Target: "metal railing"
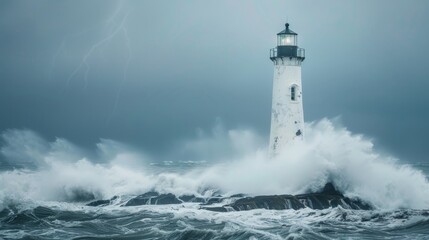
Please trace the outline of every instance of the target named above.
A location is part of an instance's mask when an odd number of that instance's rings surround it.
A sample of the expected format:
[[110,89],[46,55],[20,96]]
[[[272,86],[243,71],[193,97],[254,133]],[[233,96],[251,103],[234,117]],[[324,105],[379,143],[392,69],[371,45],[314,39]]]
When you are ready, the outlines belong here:
[[300,58],[305,58],[305,49],[301,48],[298,48],[297,51],[297,57]]
[[277,56],[277,48],[274,48],[270,49],[270,58],[273,59],[271,58],[276,58]]
[[[305,57],[305,49],[303,48],[297,48],[296,58],[300,58],[304,59]],[[271,59],[274,58],[278,57],[278,52],[277,48],[274,48],[270,49],[270,57]]]

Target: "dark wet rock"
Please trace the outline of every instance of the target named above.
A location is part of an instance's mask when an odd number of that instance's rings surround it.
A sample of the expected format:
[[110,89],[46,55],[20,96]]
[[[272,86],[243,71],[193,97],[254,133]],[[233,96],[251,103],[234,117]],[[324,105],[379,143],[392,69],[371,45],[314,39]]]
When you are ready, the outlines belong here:
[[236,200],[236,201],[228,206],[232,208],[237,211],[249,210],[256,209],[273,209],[277,210],[288,209],[298,209],[306,207],[298,199],[291,195],[267,195],[269,196],[264,196],[248,197]]
[[105,206],[110,204],[112,202],[109,200],[98,200],[91,202],[85,205],[90,206],[94,206],[92,207],[99,206]]
[[331,207],[336,207],[340,206],[344,208],[351,209],[358,209],[367,210],[372,209],[371,206],[358,199],[352,199],[345,197],[341,194],[342,195],[334,195],[322,193],[315,193],[313,194],[307,194],[297,195],[296,198],[306,207],[314,209],[325,209]]
[[331,183],[327,183],[324,187],[322,191],[318,193],[321,193],[333,195],[342,195],[342,193],[337,190],[336,190],[335,186]]
[[232,211],[240,211],[256,209],[261,209],[259,208],[268,209],[274,209],[278,210],[287,209],[299,209],[304,207],[304,205],[291,195],[270,195],[266,196],[246,197],[237,200],[231,204],[225,205],[221,207],[211,207],[207,206],[207,207],[203,206],[202,209],[213,211],[223,212]]
[[179,196],[178,199],[184,202],[189,202],[204,203],[205,201],[205,199],[200,197],[196,197],[195,195],[181,195],[183,196]]
[[156,197],[160,195],[158,192],[150,191],[152,192],[149,192],[139,195],[139,197],[148,198],[152,197]]
[[112,204],[114,200],[115,200],[119,197],[115,196],[114,197],[108,200],[99,200],[93,201],[85,205],[90,206],[94,206],[92,207],[99,206],[106,206]]
[[202,204],[205,205],[209,205],[217,203],[221,203],[225,198],[221,197],[213,197],[206,199],[204,203]]
[[129,206],[150,205],[157,205],[176,204],[183,203],[183,201],[179,200],[176,196],[170,193],[166,194],[159,194],[155,192],[150,192],[143,194],[129,200],[124,206]]
[[229,196],[232,198],[239,198],[246,197],[246,195],[244,194],[236,194]]
[[370,205],[358,199],[351,199],[344,196],[338,191],[335,188],[332,184],[328,183],[321,192],[296,195],[273,195],[250,197],[241,198],[231,204],[220,207],[213,208],[207,207],[203,207],[203,209],[222,212],[231,209],[238,211],[257,209],[272,209],[276,210],[291,209],[301,209],[307,207],[313,209],[323,209],[340,206],[349,209],[356,209],[369,210],[373,208]]
[[228,212],[228,209],[225,207],[204,207],[200,208],[203,209],[216,212]]
[[150,205],[151,203],[151,199],[159,196],[159,194],[158,193],[154,193],[150,192],[151,193],[146,193],[133,198],[128,201],[124,206],[133,206],[146,205]]
[[151,204],[159,205],[168,204],[177,204],[182,203],[176,196],[170,193],[168,194],[162,194],[159,196],[151,200]]

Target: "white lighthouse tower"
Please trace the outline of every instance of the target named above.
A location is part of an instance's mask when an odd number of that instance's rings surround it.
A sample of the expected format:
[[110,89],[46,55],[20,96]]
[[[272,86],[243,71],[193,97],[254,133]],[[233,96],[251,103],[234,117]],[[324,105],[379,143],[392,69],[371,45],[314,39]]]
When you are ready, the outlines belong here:
[[303,131],[304,125],[302,89],[301,74],[301,65],[305,57],[305,53],[304,49],[298,47],[298,37],[296,33],[289,29],[289,25],[287,22],[284,30],[277,34],[277,47],[270,50],[270,58],[274,64],[273,90],[272,99],[272,111],[271,120],[270,143],[269,148],[270,156],[274,156],[285,149],[290,142],[303,139],[304,133]]

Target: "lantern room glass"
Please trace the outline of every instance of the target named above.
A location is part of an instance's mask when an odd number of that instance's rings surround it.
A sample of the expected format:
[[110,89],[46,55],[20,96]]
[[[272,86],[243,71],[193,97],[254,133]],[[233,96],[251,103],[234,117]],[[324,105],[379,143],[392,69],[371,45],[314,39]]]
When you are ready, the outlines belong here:
[[297,46],[297,35],[286,34],[282,34],[277,36],[277,45],[280,46]]

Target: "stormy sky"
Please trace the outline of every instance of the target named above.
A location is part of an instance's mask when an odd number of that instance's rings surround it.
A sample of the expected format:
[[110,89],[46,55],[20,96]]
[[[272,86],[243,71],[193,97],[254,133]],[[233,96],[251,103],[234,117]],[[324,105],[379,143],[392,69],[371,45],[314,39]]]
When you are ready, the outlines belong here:
[[220,121],[227,128],[252,128],[268,140],[270,116],[273,67],[269,58],[269,49],[276,45],[275,34],[283,30],[285,21],[290,21],[292,31],[299,33],[299,46],[306,49],[306,58],[302,69],[305,118],[307,122],[340,116],[343,125],[356,133],[361,133],[373,138],[378,147],[406,160],[427,161],[429,125],[429,46],[429,0],[403,0],[267,1],[192,0],[184,1],[163,0],[151,1],[41,1],[2,0],[0,6],[0,131],[11,129],[32,129],[48,139],[62,137],[82,146],[90,147],[103,138],[113,139],[135,145],[155,154],[163,151],[176,141],[194,136],[197,129],[209,130]]

